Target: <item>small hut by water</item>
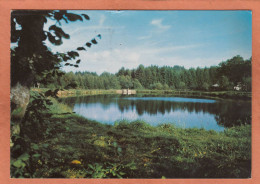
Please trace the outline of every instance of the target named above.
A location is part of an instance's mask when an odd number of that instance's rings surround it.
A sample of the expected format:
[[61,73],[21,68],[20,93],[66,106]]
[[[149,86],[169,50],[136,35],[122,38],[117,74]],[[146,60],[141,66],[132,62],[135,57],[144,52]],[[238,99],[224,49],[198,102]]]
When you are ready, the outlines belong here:
[[136,94],[136,90],[127,89],[123,89],[121,90],[117,90],[116,93],[118,94],[122,94],[127,95]]

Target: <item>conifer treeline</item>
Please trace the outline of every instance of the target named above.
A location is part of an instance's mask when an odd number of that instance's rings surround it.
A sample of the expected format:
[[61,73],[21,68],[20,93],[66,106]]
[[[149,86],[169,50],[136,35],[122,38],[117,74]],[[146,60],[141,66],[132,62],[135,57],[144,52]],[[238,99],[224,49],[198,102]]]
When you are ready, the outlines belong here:
[[[241,86],[243,91],[251,91],[251,59],[245,60],[240,56],[235,56],[233,58],[223,62],[218,65],[207,68],[195,68],[186,69],[180,66],[173,66],[175,67],[165,66],[161,67],[155,66],[144,67],[143,65],[139,65],[136,69],[126,69],[123,67],[115,74],[105,72],[100,75],[92,72],[75,72],[77,73],[70,72],[65,74],[61,78],[44,87],[55,88],[63,88],[67,89],[71,88],[88,89],[159,89],[179,89],[202,90],[233,90],[236,85]],[[212,85],[217,84],[215,87]]]

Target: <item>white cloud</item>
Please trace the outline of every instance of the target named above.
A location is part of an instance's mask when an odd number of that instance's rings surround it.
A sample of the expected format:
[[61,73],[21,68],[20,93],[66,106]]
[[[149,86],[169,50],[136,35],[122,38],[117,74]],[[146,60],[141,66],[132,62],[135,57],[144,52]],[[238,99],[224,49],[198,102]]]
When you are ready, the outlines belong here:
[[[82,61],[79,68],[77,70],[83,71],[87,71],[96,72],[100,74],[105,71],[113,73],[117,72],[123,65],[126,68],[133,68],[138,66],[140,62],[140,53],[138,53],[134,50],[130,49],[111,49],[113,50],[108,50],[92,52],[82,52],[80,56]],[[75,71],[75,69],[70,67],[64,67],[65,71],[71,71],[71,70]]]
[[77,37],[83,34],[90,32],[90,34],[95,32],[99,32],[99,34],[102,30],[102,34],[110,33],[114,31],[115,30],[121,30],[125,28],[125,26],[115,26],[107,25],[106,22],[107,17],[103,14],[101,14],[96,22],[98,22],[97,24],[93,24],[91,25],[87,24],[83,24],[77,27],[73,27],[73,30],[70,30],[69,32],[72,37],[73,35],[77,36]]
[[106,21],[106,16],[102,14],[99,21],[99,25],[100,27],[103,26],[105,19]]
[[150,35],[141,36],[136,39],[140,40],[146,40],[152,38],[152,34],[148,34]]
[[[201,45],[182,45],[184,46],[160,47],[156,48],[154,47],[150,48],[146,47],[120,48],[108,50],[98,51],[92,52],[91,50],[88,52],[82,52],[80,56],[82,61],[79,68],[77,70],[83,71],[87,71],[96,72],[100,74],[105,71],[112,73],[116,72],[122,67],[130,69],[137,68],[141,64],[146,66],[155,65],[162,66],[166,65],[170,66],[179,65],[187,67],[193,67],[197,66],[200,59],[196,59],[192,60],[188,59],[184,59],[182,56],[178,55],[178,51],[182,50],[186,50],[195,48]],[[72,68],[65,67],[66,71],[75,70]],[[208,60],[204,60],[206,65]]]
[[126,11],[119,10],[115,10],[113,11],[107,11],[113,14],[120,14]]
[[144,53],[148,54],[155,53],[160,54],[165,53],[169,52],[167,53],[172,53],[174,51],[189,49],[191,49],[196,48],[202,46],[201,44],[193,44],[189,45],[181,45],[177,46],[163,47],[151,48],[143,50]]
[[161,31],[165,31],[169,29],[171,26],[169,25],[163,25],[162,23],[162,19],[153,19],[150,23],[150,24],[155,26],[156,27]]

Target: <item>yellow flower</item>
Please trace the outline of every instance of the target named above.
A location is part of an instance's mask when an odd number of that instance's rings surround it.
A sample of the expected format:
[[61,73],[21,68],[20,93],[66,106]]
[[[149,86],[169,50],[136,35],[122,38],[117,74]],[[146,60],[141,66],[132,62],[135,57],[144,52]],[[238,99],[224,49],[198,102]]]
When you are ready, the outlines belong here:
[[197,157],[197,154],[195,152],[195,157]]
[[73,164],[80,164],[82,163],[78,160],[74,160],[70,163]]
[[41,160],[38,160],[38,164],[42,165],[42,164]]

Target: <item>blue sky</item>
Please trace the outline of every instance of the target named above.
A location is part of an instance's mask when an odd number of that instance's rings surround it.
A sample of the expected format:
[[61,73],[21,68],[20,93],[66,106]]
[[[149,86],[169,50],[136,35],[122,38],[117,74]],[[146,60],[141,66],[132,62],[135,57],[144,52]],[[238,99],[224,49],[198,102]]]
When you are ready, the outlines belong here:
[[[80,58],[82,61],[78,68],[70,67],[64,67],[64,71],[87,71],[96,72],[100,74],[105,71],[112,73],[116,72],[122,67],[131,69],[138,67],[141,63],[145,66],[155,65],[162,66],[166,65],[170,66],[179,65],[186,68],[197,67],[206,67],[218,64],[236,55],[240,55],[246,59],[250,58],[252,54],[252,16],[251,11],[111,11],[92,10],[88,11],[73,11],[76,13],[87,13],[91,20],[82,22],[79,21],[67,24],[62,21],[62,27],[71,37],[69,40],[65,40],[62,46],[56,46],[46,43],[53,51],[58,51],[63,52],[75,49],[89,41],[98,34],[102,34],[102,38],[97,45],[93,45],[89,50],[80,52]],[[47,27],[53,23],[49,21],[46,26]]]

